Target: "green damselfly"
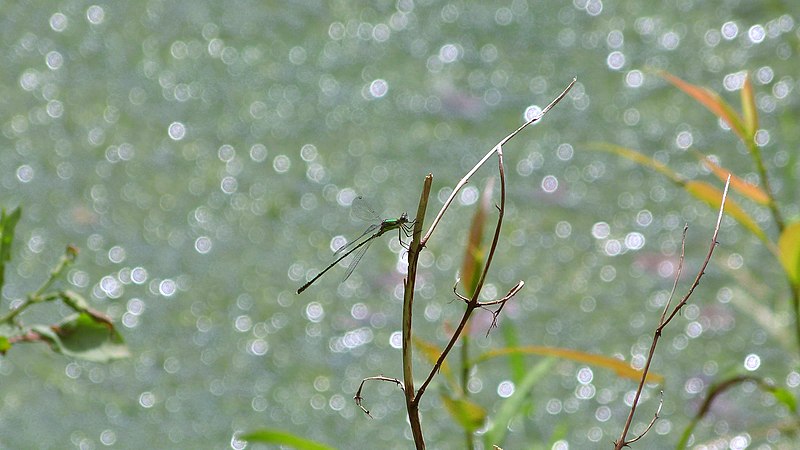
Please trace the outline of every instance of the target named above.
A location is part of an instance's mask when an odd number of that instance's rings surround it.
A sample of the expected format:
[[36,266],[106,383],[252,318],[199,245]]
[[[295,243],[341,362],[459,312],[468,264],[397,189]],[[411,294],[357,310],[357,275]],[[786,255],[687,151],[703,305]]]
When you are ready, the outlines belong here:
[[383,219],[371,208],[367,204],[361,195],[352,201],[353,214],[360,219],[375,222],[355,239],[339,247],[334,253],[339,256],[328,266],[297,290],[297,294],[301,293],[328,271],[349,255],[354,254],[342,281],[343,282],[350,276],[370,245],[375,239],[388,232],[397,229],[400,242],[402,246],[407,247],[402,240],[402,236],[410,237],[412,233],[412,226],[414,222],[409,220],[407,214],[403,213],[399,218],[391,219]]

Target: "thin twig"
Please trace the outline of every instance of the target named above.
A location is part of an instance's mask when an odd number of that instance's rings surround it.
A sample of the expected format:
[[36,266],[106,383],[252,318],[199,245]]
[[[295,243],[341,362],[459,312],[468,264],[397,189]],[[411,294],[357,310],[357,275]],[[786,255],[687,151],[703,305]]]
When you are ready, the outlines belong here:
[[496,151],[498,158],[498,167],[500,183],[500,205],[498,205],[498,216],[494,234],[490,246],[486,261],[475,289],[472,295],[471,301],[477,303],[496,250],[499,240],[500,233],[503,221],[505,209],[506,193],[506,187],[504,165],[502,144],[496,145]]
[[663,390],[660,390],[660,396],[659,405],[651,421],[643,432],[638,436],[628,441],[627,444],[631,444],[637,441],[643,437],[652,427],[658,419],[663,406]]
[[673,282],[671,291],[659,321],[659,326],[663,324],[669,309],[671,303],[677,289],[678,282],[681,276],[685,259],[685,249],[686,237],[688,230],[688,224],[685,224],[682,232],[681,249],[678,266]]
[[48,277],[36,291],[28,295],[23,303],[0,318],[0,324],[8,323],[9,325],[20,314],[33,304],[55,300],[59,298],[59,293],[53,293],[45,294],[45,292],[62,276],[66,269],[72,265],[78,254],[78,249],[69,244],[57,264],[50,273]]
[[[653,359],[656,347],[664,329],[686,304],[703,276],[718,243],[717,239],[723,215],[725,203],[730,183],[730,174],[725,185],[720,203],[720,207],[711,242],[707,255],[694,280],[687,292],[680,301],[673,309],[671,313],[664,319],[664,313],[655,331],[646,362],[642,371],[642,375],[627,418],[619,439],[615,443],[615,450],[620,450],[632,442],[626,440],[636,409],[639,400]],[[686,234],[684,232],[683,239],[685,245]],[[637,440],[643,437],[639,436]]]
[[396,384],[403,390],[403,385],[401,381],[395,378],[387,377],[381,375],[379,376],[375,376],[364,378],[361,382],[358,389],[353,398],[357,406],[359,406],[364,413],[371,418],[372,417],[369,411],[362,405],[363,399],[361,394],[365,383],[368,381],[380,381],[391,382]]
[[453,286],[453,293],[460,299],[465,303],[469,303],[470,299],[461,294],[457,291],[457,287],[460,280],[460,278],[456,278],[455,282]]
[[424,247],[447,209],[453,201],[460,190],[468,181],[472,176],[491,156],[526,127],[538,121],[551,109],[562,100],[571,89],[578,79],[574,78],[563,91],[549,104],[538,114],[526,122],[504,138],[483,157],[454,187],[450,195],[432,222],[421,242],[421,246]]
[[502,310],[505,305],[524,285],[524,281],[520,281],[502,298],[498,300],[487,302],[481,302],[480,306],[486,310],[488,305],[499,304],[498,309],[492,312],[492,321],[486,332],[486,338],[492,329],[497,327],[497,321],[500,314]]

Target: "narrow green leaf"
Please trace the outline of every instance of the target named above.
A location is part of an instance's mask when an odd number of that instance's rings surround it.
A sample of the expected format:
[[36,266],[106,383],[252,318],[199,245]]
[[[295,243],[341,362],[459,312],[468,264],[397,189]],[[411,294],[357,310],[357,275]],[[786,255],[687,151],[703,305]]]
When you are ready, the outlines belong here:
[[[509,371],[512,377],[512,381],[516,384],[520,383],[527,371],[524,359],[524,355],[520,354],[510,354],[508,361]],[[520,345],[516,326],[513,321],[508,321],[500,328],[506,347],[516,347]]]
[[776,387],[772,391],[772,393],[777,400],[789,409],[792,413],[796,415],[798,411],[797,399],[793,393],[788,389]]
[[790,280],[796,285],[800,284],[800,221],[789,224],[784,230],[779,237],[777,245],[780,253],[780,260],[785,271]]
[[746,75],[744,84],[741,90],[741,99],[745,133],[753,139],[758,128],[758,115],[756,105],[754,92],[750,75]]
[[752,135],[748,136],[742,120],[729,104],[724,101],[718,94],[704,87],[694,85],[684,81],[677,77],[664,71],[658,73],[665,79],[704,106],[719,118],[726,122],[742,141],[746,143],[752,140]]
[[21,216],[21,208],[17,206],[10,214],[6,214],[5,209],[0,210],[0,290],[4,285],[5,263],[11,260],[11,251],[14,235],[15,228]]
[[445,407],[453,418],[462,428],[471,433],[480,428],[486,420],[486,411],[482,407],[466,398],[461,398],[455,399],[451,398],[445,394],[442,394],[441,397]]
[[260,429],[237,437],[248,442],[257,443],[273,444],[280,445],[289,446],[299,450],[335,450],[335,448],[283,431],[270,429]]
[[550,373],[550,370],[556,361],[555,358],[547,358],[537,364],[527,372],[523,378],[515,385],[514,393],[507,399],[502,402],[499,408],[492,418],[491,425],[484,435],[484,444],[485,448],[489,448],[493,445],[502,445],[508,430],[508,426],[513,418],[522,413],[524,407],[532,401],[530,393],[534,386],[545,376]]
[[68,316],[57,325],[52,327],[38,326],[32,328],[50,341],[54,350],[70,357],[97,362],[107,362],[111,360],[129,357],[130,353],[121,336],[114,327],[105,322],[97,320],[88,313],[81,313]]
[[[698,181],[689,181],[684,184],[684,189],[689,193],[698,199],[703,201],[713,208],[718,210],[720,208],[722,196],[722,191],[709,183]],[[729,197],[726,200],[725,209],[725,213],[731,216],[752,233],[765,242],[769,241],[766,234],[755,221],[736,201]]]

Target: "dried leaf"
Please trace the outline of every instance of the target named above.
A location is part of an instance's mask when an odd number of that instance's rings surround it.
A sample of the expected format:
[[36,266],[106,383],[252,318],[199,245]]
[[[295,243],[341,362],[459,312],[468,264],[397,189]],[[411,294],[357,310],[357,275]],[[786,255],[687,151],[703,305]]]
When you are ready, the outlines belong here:
[[[492,358],[514,354],[522,354],[546,356],[552,356],[584,363],[591,366],[604,368],[613,370],[617,375],[638,381],[641,377],[641,371],[631,367],[629,362],[610,357],[580,351],[571,349],[543,346],[523,346],[510,348],[510,347],[491,350],[482,354],[476,359],[475,364],[483,362]],[[647,382],[663,383],[663,376],[650,372],[647,376]]]
[[682,178],[668,167],[662,163],[641,153],[629,148],[612,144],[598,143],[594,143],[588,147],[593,150],[599,150],[609,152],[628,159],[641,165],[651,168],[664,175],[673,181],[679,184],[683,182]]
[[473,216],[467,242],[467,248],[463,260],[460,274],[462,286],[465,290],[466,296],[471,296],[474,291],[477,284],[480,270],[482,266],[485,251],[482,241],[483,234],[489,210],[491,206],[491,200],[493,189],[493,183],[491,180],[486,186],[482,195],[482,200],[479,204]]

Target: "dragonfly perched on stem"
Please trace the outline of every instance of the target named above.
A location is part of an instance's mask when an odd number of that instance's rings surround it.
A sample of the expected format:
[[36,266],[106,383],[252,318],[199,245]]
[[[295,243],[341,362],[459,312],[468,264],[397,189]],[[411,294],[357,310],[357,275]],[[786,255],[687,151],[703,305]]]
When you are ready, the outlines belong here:
[[350,276],[369,247],[374,240],[387,232],[397,229],[399,241],[403,247],[408,247],[402,240],[402,236],[410,237],[413,230],[412,226],[414,222],[409,220],[407,214],[403,213],[400,217],[391,219],[383,219],[368,205],[361,195],[353,201],[353,214],[360,219],[373,222],[360,236],[338,248],[333,254],[340,255],[328,266],[297,290],[298,295],[310,286],[329,270],[335,266],[341,261],[352,254],[353,256],[342,281],[343,282]]

